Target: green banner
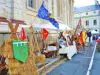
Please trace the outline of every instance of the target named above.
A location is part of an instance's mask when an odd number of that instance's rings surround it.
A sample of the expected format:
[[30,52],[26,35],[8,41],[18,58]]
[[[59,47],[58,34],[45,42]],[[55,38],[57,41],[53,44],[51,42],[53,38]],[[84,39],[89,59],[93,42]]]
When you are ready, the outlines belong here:
[[28,57],[28,43],[26,42],[15,40],[12,41],[13,45],[13,50],[14,58],[22,62],[26,62],[26,61]]

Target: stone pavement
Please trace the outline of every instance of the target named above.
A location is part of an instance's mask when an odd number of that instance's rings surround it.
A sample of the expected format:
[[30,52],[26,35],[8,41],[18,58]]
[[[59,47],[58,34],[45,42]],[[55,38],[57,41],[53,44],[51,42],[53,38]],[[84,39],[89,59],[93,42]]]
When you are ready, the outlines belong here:
[[91,70],[90,75],[100,75],[100,54],[96,49],[96,52],[94,56],[94,59],[93,64]]
[[92,54],[94,49],[95,43],[92,44],[94,45],[88,45],[90,46],[86,47],[85,48],[80,50],[80,52],[73,56],[73,57],[71,60],[67,60],[62,63],[50,72],[46,74],[49,75],[86,75],[88,69]]
[[[47,65],[51,63],[51,64],[59,60],[59,58],[46,58],[45,64]],[[42,63],[37,63],[36,65],[41,68],[43,67]]]

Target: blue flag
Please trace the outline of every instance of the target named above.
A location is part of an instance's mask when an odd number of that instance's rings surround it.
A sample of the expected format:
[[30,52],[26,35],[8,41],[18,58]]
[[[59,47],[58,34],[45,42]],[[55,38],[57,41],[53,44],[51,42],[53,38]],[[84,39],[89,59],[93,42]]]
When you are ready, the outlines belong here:
[[41,6],[38,11],[38,15],[36,15],[40,18],[44,19],[49,20],[49,18],[51,15],[48,11],[44,6],[44,0]]
[[45,7],[44,4],[44,0],[41,6],[38,11],[38,15],[36,15],[40,18],[50,21],[55,27],[59,29],[59,25],[57,21],[53,18],[51,18],[51,15]]
[[59,29],[59,25],[57,21],[53,18],[49,18],[49,21],[58,29]]

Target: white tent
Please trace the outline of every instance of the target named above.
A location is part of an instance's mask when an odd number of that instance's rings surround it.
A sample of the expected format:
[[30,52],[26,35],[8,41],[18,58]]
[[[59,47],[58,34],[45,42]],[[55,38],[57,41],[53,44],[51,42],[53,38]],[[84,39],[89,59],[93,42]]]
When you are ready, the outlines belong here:
[[[0,32],[2,33],[6,33],[11,32],[9,27],[7,23],[3,24],[2,22],[0,25]],[[21,25],[23,24],[19,24],[19,28],[18,26],[17,32],[19,32],[21,29]],[[16,24],[13,24],[14,28]],[[25,25],[24,24],[24,26],[25,26]]]
[[90,32],[93,34],[99,34],[97,31],[93,30]]
[[[59,24],[59,29],[58,29],[50,23],[46,24],[37,24],[33,25],[33,27],[40,28],[44,28],[57,30],[72,30],[70,27],[64,24]],[[25,26],[21,26],[25,28],[30,27],[27,25]]]

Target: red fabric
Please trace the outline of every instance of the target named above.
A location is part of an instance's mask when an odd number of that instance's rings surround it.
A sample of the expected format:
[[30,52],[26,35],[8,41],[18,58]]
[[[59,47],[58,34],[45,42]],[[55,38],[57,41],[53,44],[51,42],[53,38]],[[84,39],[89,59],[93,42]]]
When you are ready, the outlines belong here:
[[22,41],[26,40],[26,35],[24,29],[25,28],[22,28],[21,33],[21,40],[24,40]]
[[42,30],[42,36],[45,41],[48,35],[48,31],[44,28]]
[[82,31],[80,34],[80,42],[82,46],[83,42]]
[[53,46],[56,46],[56,42],[52,43],[55,45]]
[[100,43],[100,39],[97,39],[96,42]]

